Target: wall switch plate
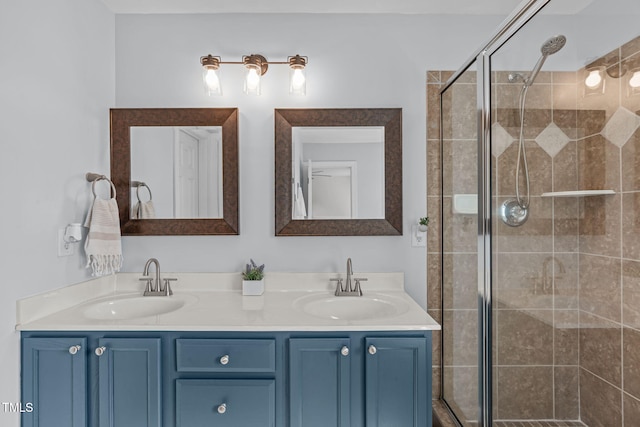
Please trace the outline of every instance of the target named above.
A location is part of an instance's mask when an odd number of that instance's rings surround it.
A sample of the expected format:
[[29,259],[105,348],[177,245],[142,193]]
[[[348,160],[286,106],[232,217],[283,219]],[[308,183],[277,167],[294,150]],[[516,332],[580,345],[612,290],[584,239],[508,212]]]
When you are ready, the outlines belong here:
[[74,244],[70,243],[66,243],[64,240],[65,228],[58,228],[58,257],[63,257],[72,255],[74,252]]
[[416,224],[411,226],[411,235],[412,247],[426,247],[427,233],[428,232],[422,232],[418,230],[418,225]]

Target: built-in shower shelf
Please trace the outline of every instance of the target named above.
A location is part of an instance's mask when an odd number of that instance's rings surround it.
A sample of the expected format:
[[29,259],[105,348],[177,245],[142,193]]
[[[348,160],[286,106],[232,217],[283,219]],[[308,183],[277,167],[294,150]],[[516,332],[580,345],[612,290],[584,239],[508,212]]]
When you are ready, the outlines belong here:
[[542,193],[541,197],[586,197],[590,196],[611,195],[616,193],[612,190],[580,190],[576,191],[570,191],[550,192]]

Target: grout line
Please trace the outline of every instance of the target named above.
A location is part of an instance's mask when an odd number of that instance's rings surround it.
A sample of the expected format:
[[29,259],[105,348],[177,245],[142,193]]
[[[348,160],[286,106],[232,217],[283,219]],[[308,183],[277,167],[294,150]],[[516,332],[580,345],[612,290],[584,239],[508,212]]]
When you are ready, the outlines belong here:
[[580,369],[582,369],[589,373],[598,379],[606,383],[612,387],[616,389],[621,392],[625,392],[624,391],[621,387],[619,387],[607,380],[594,373],[588,369],[584,367],[580,367]]
[[[624,233],[623,235],[624,221],[623,209],[624,207],[624,198],[621,194],[619,202],[620,221],[619,225],[620,263],[620,274],[619,278],[620,288],[620,318],[621,322],[620,335],[621,344],[620,353],[620,361],[621,389],[624,390],[624,314],[624,278],[623,263],[622,259],[624,255]],[[619,187],[622,192],[623,187],[622,164],[623,166],[622,147],[619,148]],[[625,426],[624,407],[624,393],[621,396],[621,413],[622,425]],[[622,83],[619,81],[620,89],[620,106],[622,106]],[[622,54],[622,50],[620,47],[619,56],[620,58]]]

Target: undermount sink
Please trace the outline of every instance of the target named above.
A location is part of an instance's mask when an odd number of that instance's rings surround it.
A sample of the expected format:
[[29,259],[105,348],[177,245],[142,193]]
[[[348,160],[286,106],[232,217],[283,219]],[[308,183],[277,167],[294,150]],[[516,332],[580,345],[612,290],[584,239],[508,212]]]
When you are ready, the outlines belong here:
[[173,296],[168,297],[160,296],[156,296],[144,297],[136,294],[105,299],[87,304],[82,313],[86,318],[98,320],[117,320],[139,318],[152,316],[169,313],[177,310],[184,306],[187,301],[185,298]]
[[395,316],[404,313],[410,308],[405,302],[400,299],[388,295],[376,294],[369,294],[362,296],[330,296],[323,294],[321,295],[313,295],[302,297],[294,302],[294,307],[301,311],[316,317],[328,319],[341,320],[361,320],[385,318]]

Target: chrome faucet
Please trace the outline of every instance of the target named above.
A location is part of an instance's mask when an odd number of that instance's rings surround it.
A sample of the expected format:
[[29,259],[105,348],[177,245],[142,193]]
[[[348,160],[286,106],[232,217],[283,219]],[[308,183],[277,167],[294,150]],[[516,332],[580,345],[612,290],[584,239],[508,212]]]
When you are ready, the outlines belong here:
[[[154,258],[150,258],[146,263],[143,272],[144,277],[140,278],[141,281],[146,281],[146,288],[142,296],[168,296],[173,295],[170,285],[170,281],[177,281],[177,278],[164,278],[164,284],[161,278],[160,265],[158,260]],[[155,278],[149,277],[149,269],[151,264],[155,264]]]
[[[367,278],[353,278],[353,273],[351,257],[347,259],[347,269],[345,286],[343,288],[342,278],[333,278],[329,280],[334,281],[338,283],[337,284],[335,292],[335,296],[362,296],[362,292],[360,284],[361,281],[367,281]],[[355,281],[355,287],[352,286],[352,280]]]
[[352,263],[351,258],[347,258],[347,264],[346,268],[347,272],[346,273],[346,277],[345,286],[346,290],[351,291],[352,289],[352,277],[351,277],[353,273],[352,267]]

